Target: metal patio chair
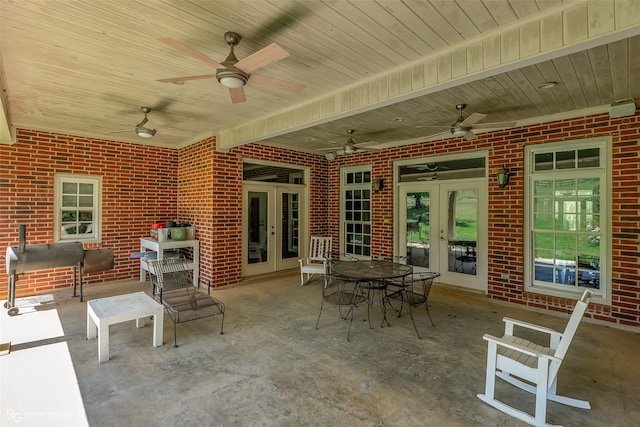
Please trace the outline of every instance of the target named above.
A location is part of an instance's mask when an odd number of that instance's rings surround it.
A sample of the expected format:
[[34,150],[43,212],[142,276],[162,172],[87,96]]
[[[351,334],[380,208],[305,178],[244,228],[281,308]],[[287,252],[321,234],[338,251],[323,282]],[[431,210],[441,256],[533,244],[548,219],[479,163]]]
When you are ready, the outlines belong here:
[[367,298],[363,293],[361,285],[359,282],[346,279],[330,274],[324,275],[324,282],[321,287],[322,297],[320,310],[315,328],[317,330],[325,303],[337,306],[340,317],[344,320],[349,320],[349,325],[347,335],[347,341],[349,340],[351,327],[356,308],[360,303],[367,302]]
[[[414,308],[424,305],[428,319],[434,328],[435,325],[430,314],[428,305],[430,292],[434,279],[440,276],[441,273],[433,272],[413,273],[402,280],[390,282],[385,300],[391,305],[390,300],[395,300],[400,302],[400,307],[398,310],[398,317],[402,315],[402,310],[405,304],[407,305],[414,328],[419,339],[421,339],[421,336],[416,325],[413,312]],[[390,289],[395,288],[395,290]]]
[[177,347],[177,324],[185,322],[218,315],[222,315],[221,328],[220,333],[223,334],[225,306],[221,301],[210,295],[210,283],[207,284],[207,292],[201,292],[199,282],[197,288],[193,283],[192,271],[188,268],[186,260],[182,257],[176,258],[148,259],[149,271],[153,288],[154,298],[164,306],[174,325],[174,347]]

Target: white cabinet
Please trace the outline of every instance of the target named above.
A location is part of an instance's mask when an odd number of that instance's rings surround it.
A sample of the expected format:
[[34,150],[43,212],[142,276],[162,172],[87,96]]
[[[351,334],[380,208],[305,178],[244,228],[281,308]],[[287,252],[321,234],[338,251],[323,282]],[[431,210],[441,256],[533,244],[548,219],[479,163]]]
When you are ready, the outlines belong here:
[[[159,242],[155,240],[147,238],[141,238],[140,252],[143,254],[149,251],[155,251],[158,258],[164,258],[164,251],[185,248],[192,248],[193,256],[193,260],[187,260],[187,265],[189,269],[193,270],[193,283],[197,288],[199,277],[199,240],[194,240],[174,241],[170,240],[163,242]],[[146,281],[146,274],[149,268],[144,255],[140,259],[140,281],[142,282]]]

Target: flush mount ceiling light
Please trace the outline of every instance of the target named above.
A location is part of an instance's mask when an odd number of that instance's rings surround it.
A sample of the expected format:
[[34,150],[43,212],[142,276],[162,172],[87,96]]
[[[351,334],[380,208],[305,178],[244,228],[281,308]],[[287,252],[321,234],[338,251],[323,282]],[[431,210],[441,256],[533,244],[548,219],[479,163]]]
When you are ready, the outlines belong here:
[[142,121],[138,124],[137,124],[135,129],[138,136],[145,138],[149,138],[153,137],[156,133],[156,129],[151,129],[144,126],[148,121],[147,114],[151,112],[151,108],[147,107],[141,107],[141,111],[144,113],[144,117]]

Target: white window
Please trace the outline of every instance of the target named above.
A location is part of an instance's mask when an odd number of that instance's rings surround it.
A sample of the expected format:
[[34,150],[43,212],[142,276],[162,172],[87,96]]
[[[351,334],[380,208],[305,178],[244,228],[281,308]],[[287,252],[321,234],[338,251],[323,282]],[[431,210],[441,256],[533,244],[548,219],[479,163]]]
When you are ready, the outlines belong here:
[[579,141],[572,143],[545,144],[527,147],[525,152],[528,187],[526,200],[527,226],[525,237],[525,283],[527,290],[551,295],[578,296],[586,288],[592,289],[597,298],[608,301],[609,287],[608,279],[610,222],[607,140],[601,138]]
[[369,258],[371,254],[371,175],[370,168],[346,168],[342,170],[341,178],[342,212],[342,243],[343,251],[347,254],[362,258]]
[[55,189],[54,194],[55,199],[54,208],[54,241],[71,241],[94,242],[99,241],[101,237],[101,190],[102,177],[79,175],[57,174],[54,180]]

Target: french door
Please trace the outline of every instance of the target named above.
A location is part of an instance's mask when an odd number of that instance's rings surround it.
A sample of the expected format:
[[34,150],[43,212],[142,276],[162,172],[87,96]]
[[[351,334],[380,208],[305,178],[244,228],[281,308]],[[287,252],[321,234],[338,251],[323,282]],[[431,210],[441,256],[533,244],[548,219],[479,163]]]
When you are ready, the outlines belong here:
[[487,205],[486,181],[485,179],[441,182],[419,182],[403,184],[399,186],[399,243],[398,254],[407,257],[408,263],[414,266],[414,271],[432,271],[441,273],[440,282],[480,291],[486,291],[487,281],[486,231],[487,227],[486,213]]
[[243,211],[242,264],[243,277],[288,269],[297,267],[301,248],[301,220],[304,207],[304,187],[300,185],[277,184],[272,182],[266,183],[249,183],[245,182],[243,188]]

